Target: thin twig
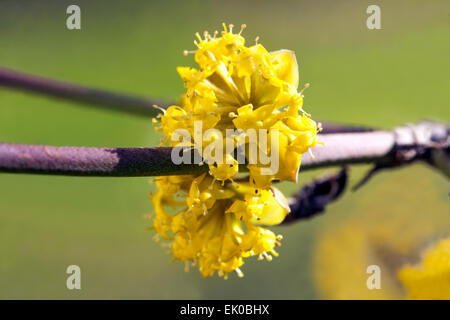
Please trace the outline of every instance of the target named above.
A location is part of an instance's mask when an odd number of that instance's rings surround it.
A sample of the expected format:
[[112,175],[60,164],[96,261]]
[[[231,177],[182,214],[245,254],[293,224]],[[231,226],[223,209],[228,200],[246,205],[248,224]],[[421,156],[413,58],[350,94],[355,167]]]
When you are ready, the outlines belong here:
[[290,208],[290,212],[283,221],[282,225],[290,224],[291,223],[302,220],[312,218],[325,211],[325,207],[339,198],[346,188],[348,177],[348,168],[344,167],[337,174],[327,175],[321,178],[316,179],[301,188],[298,192],[288,199]]
[[154,105],[163,106],[167,106],[166,102],[150,100],[142,97],[117,93],[88,87],[28,74],[5,68],[0,68],[0,85],[6,87],[28,91],[45,95],[52,97],[62,98],[77,102],[110,110],[151,117],[156,116],[160,111],[154,107]]
[[[142,97],[120,93],[73,84],[40,76],[38,76],[0,67],[0,86],[41,94],[51,97],[61,98],[99,108],[141,116],[154,117],[167,107],[176,103],[152,100]],[[362,132],[373,131],[373,129],[367,127],[326,123],[322,123],[322,134],[335,133]],[[153,107],[158,105],[161,109]]]
[[[68,175],[91,176],[147,176],[193,174],[208,170],[207,165],[187,164],[175,165],[171,159],[172,148],[95,148],[36,146],[32,145],[0,144],[0,172]],[[399,127],[391,131],[381,131],[318,135],[318,139],[324,146],[319,145],[313,148],[314,159],[307,154],[302,157],[301,170],[356,164],[371,163],[375,165],[398,166],[411,163],[417,160],[423,160],[443,171],[448,168],[448,149],[450,145],[450,132],[447,125],[430,122],[422,122],[414,126]],[[433,163],[434,153],[444,151],[447,158],[438,157],[440,163]]]

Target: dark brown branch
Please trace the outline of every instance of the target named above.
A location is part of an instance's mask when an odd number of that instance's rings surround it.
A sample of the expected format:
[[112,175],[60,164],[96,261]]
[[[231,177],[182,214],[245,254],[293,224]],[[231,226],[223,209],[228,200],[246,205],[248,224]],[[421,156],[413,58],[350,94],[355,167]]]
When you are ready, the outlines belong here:
[[321,133],[324,134],[345,133],[371,132],[376,130],[375,129],[364,126],[346,125],[326,122],[326,123],[321,122],[322,129]]
[[[0,86],[36,93],[52,97],[62,98],[100,108],[110,110],[141,116],[153,117],[160,113],[161,109],[154,108],[154,104],[164,109],[173,104],[166,101],[158,101],[132,95],[107,91],[69,83],[44,77],[38,76],[0,67]],[[370,128],[358,126],[323,123],[323,129],[322,134],[335,133],[363,132],[374,131]]]
[[[7,172],[91,176],[149,176],[162,175],[193,174],[207,170],[207,166],[189,165],[175,165],[171,160],[172,148],[94,148],[41,146],[6,144],[0,144],[0,172]],[[317,139],[325,145],[318,145],[313,150],[315,157],[311,158],[308,154],[303,155],[302,160],[301,170],[356,164],[371,163],[388,167],[394,167],[411,163],[418,160],[424,160],[445,173],[449,171],[448,150],[450,143],[450,131],[447,125],[431,122],[422,122],[414,126],[407,126],[399,127],[391,131],[382,131],[330,134],[320,134]],[[445,154],[436,157],[437,152]]]
[[166,106],[167,102],[149,100],[142,97],[131,95],[121,94],[99,89],[91,88],[33,75],[28,74],[4,68],[0,68],[0,85],[11,88],[42,94],[48,96],[67,99],[73,101],[100,107],[105,109],[152,117],[156,116],[160,111],[153,106],[155,105],[162,106]]
[[286,217],[282,223],[284,225],[301,220],[308,219],[321,213],[324,212],[326,206],[340,197],[345,189],[347,184],[348,175],[347,172],[348,170],[345,166],[338,174],[328,175],[322,178],[317,179],[300,189],[293,197],[289,198],[290,212]]
[[171,159],[171,148],[104,148],[70,147],[62,147],[31,145],[0,144],[0,171],[4,172],[15,173],[50,174],[59,175],[92,176],[120,176],[124,177],[137,176],[157,176],[162,175],[193,174],[203,172],[208,166],[188,165],[175,165]]

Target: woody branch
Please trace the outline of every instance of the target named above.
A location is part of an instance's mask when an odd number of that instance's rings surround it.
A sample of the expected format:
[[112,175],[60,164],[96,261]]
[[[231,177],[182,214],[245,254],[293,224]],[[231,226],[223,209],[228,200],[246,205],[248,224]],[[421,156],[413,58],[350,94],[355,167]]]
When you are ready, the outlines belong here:
[[[199,173],[208,170],[207,165],[189,164],[176,165],[171,161],[172,148],[103,148],[81,147],[64,147],[10,144],[2,143],[0,147],[0,172],[65,175],[86,176],[107,176],[114,177],[175,175]],[[314,158],[305,153],[302,160],[301,170],[305,170],[353,164],[361,164],[374,163],[378,169],[396,167],[420,160],[424,161],[439,169],[449,177],[449,162],[450,130],[448,125],[426,121],[418,124],[398,127],[391,131],[380,131],[347,133],[319,134],[318,140],[326,146],[317,146],[313,148]]]

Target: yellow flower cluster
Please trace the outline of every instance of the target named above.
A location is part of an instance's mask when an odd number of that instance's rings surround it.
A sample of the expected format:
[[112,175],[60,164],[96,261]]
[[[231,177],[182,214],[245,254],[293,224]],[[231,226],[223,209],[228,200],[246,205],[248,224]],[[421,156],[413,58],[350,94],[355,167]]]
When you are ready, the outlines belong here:
[[[302,109],[303,97],[302,92],[298,92],[298,66],[293,51],[283,50],[269,53],[260,43],[246,48],[241,32],[234,33],[224,25],[224,30],[219,38],[216,33],[212,36],[206,32],[203,38],[197,33],[195,60],[201,68],[179,67],[178,72],[184,81],[186,90],[179,106],[170,106],[159,119],[153,121],[161,126],[156,129],[164,133],[163,146],[178,146],[180,141],[173,141],[173,133],[180,128],[188,131],[190,138],[185,146],[205,150],[213,143],[223,144],[223,162],[211,162],[204,158],[200,165],[209,165],[209,172],[198,176],[164,176],[156,179],[158,190],[152,199],[155,209],[154,228],[160,237],[170,241],[169,247],[173,256],[189,265],[198,263],[199,270],[205,277],[213,275],[216,270],[220,276],[236,271],[239,276],[243,275],[239,268],[244,263],[243,259],[250,256],[257,256],[271,260],[271,254],[277,255],[274,249],[282,238],[260,225],[272,225],[281,223],[290,209],[282,193],[272,186],[272,180],[288,180],[296,182],[302,154],[316,145],[317,125]],[[256,162],[247,165],[249,172],[248,182],[237,179],[239,166],[235,152],[227,153],[226,143],[231,144],[234,150],[239,147],[250,149],[251,140],[241,133],[249,129],[256,130],[258,137],[263,132],[267,134],[269,144],[257,143],[257,150],[268,156],[277,153],[279,166],[277,171],[267,171],[269,165],[258,158]],[[211,135],[205,139],[202,134],[213,128],[222,134]],[[242,130],[231,137],[227,136],[227,129]],[[196,132],[195,121],[202,121],[201,132]],[[277,129],[277,135],[272,134],[273,129]]]

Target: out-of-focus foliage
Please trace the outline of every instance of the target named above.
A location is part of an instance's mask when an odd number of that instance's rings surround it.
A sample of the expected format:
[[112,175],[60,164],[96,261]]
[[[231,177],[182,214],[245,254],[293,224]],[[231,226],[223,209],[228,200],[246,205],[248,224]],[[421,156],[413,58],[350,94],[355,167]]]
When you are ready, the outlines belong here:
[[[447,205],[439,201],[439,191],[434,188],[432,180],[425,176],[420,178],[420,185],[413,176],[404,171],[397,175],[397,179],[409,187],[401,193],[396,184],[381,184],[363,199],[357,200],[355,211],[360,214],[344,218],[339,223],[330,225],[321,231],[314,257],[314,277],[322,297],[330,299],[399,299],[411,297],[426,299],[447,298],[450,293],[449,280],[450,265],[446,251],[444,238],[450,236],[450,222]],[[378,265],[381,271],[381,289],[369,290],[366,283],[371,273],[366,273],[367,266]],[[420,273],[420,267],[412,268],[411,265],[417,264],[423,257],[423,253],[429,248],[433,249],[425,259],[426,270]]]

